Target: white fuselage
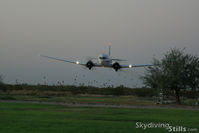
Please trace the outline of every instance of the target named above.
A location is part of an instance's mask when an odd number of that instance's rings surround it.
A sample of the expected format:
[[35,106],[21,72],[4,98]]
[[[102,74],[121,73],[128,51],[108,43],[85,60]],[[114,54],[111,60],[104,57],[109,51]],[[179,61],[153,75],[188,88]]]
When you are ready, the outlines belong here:
[[109,55],[105,54],[100,54],[98,57],[98,63],[102,65],[100,66],[107,67],[111,67],[112,65],[112,61]]

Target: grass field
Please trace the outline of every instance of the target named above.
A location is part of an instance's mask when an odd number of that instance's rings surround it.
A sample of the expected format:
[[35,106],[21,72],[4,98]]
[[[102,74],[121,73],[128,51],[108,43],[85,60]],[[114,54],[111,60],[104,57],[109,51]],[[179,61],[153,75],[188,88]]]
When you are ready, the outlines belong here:
[[70,107],[59,105],[36,104],[30,103],[0,103],[0,133],[46,133],[44,132],[51,133],[109,133],[132,133],[134,132],[139,133],[144,132],[148,133],[153,132],[160,133],[169,131],[163,128],[158,128],[148,129],[144,130],[140,128],[136,128],[136,122],[151,123],[149,122],[158,123],[168,123],[173,126],[181,126],[191,128],[199,129],[199,110],[191,110],[157,109],[137,109],[115,108],[103,108],[81,107]]

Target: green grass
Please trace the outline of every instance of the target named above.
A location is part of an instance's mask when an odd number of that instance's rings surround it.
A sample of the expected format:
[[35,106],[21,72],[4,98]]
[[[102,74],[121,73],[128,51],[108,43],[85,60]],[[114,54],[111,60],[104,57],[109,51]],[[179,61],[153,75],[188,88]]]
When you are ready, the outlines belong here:
[[59,105],[34,104],[30,103],[0,103],[0,133],[49,133],[132,133],[134,132],[139,133],[144,132],[163,133],[169,132],[163,128],[149,129],[144,130],[142,129],[136,129],[136,122],[140,122],[149,123],[151,122],[156,123],[168,123],[174,126],[183,126],[188,127],[195,128],[199,129],[199,111],[193,110],[155,109],[137,109],[115,108],[102,108],[80,107],[70,107]]

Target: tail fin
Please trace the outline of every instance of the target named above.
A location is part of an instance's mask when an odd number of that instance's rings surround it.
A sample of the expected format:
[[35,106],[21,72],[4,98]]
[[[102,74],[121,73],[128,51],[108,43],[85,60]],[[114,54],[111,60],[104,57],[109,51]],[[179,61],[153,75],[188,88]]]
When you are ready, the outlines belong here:
[[109,43],[109,57],[111,54],[111,47],[112,43],[110,41]]

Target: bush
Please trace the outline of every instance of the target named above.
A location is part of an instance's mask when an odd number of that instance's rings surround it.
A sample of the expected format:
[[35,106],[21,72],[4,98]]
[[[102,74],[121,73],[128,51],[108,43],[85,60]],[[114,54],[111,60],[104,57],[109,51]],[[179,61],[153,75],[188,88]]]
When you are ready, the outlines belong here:
[[29,85],[25,84],[17,85],[7,85],[7,84],[3,86],[9,94],[11,94],[16,95],[14,94],[21,95],[28,95],[47,96],[45,95],[54,96],[64,96],[68,94],[78,95],[79,94],[85,94],[104,95],[112,95],[117,96],[132,95],[140,97],[149,97],[156,96],[157,92],[155,89],[145,88],[138,88],[134,89],[121,86],[114,88],[115,87],[101,88],[89,86],[56,86],[38,85]]
[[158,93],[155,89],[149,88],[137,88],[139,89],[134,89],[134,92],[136,96],[141,97],[148,97],[157,96],[158,94],[156,93]]
[[1,74],[0,76],[0,85],[5,84],[3,82],[3,78]]

